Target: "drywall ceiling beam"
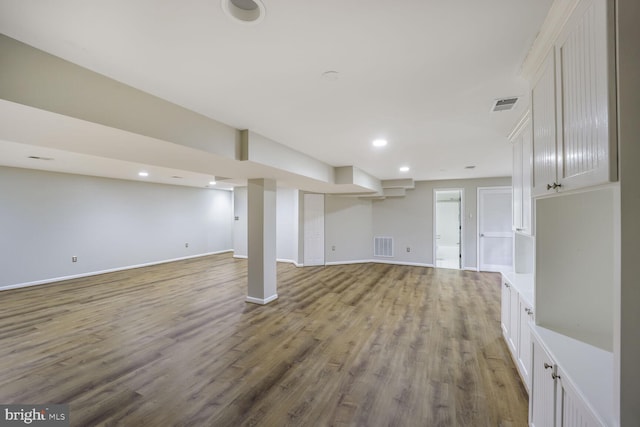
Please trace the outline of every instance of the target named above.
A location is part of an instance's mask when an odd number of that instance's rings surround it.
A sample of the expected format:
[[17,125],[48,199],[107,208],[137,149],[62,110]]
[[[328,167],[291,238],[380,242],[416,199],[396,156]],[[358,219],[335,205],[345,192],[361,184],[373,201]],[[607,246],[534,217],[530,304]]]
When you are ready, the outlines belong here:
[[382,188],[385,189],[399,188],[408,189],[415,189],[415,184],[414,179],[408,178],[406,179],[399,179],[385,180],[381,181]]

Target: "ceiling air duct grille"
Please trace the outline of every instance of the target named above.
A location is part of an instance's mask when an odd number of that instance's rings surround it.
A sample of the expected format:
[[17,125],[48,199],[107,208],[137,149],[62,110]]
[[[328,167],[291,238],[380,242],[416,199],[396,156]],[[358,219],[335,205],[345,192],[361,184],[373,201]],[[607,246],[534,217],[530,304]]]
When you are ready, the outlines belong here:
[[509,98],[497,99],[492,106],[491,111],[495,112],[506,111],[513,109],[519,98],[515,97],[511,97]]
[[375,236],[374,239],[374,256],[379,257],[393,257],[393,237],[385,237]]

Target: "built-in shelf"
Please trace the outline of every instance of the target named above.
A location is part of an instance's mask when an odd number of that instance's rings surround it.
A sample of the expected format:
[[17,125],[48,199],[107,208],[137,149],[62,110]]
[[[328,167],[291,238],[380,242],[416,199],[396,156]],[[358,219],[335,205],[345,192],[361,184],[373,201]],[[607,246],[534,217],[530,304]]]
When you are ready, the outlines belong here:
[[534,279],[533,274],[521,274],[513,272],[503,272],[503,275],[510,285],[512,285],[520,295],[525,302],[532,307],[535,307],[534,288]]

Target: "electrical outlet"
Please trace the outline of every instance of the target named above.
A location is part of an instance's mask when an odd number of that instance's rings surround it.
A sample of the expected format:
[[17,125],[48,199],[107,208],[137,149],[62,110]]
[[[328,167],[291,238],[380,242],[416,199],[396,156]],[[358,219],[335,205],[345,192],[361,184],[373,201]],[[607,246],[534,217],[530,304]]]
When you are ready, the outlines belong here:
[[411,248],[410,247],[406,247],[406,252],[409,252],[407,253],[411,252]]
[[336,249],[335,245],[332,246],[332,251],[335,251]]
[[188,248],[189,247],[189,243],[185,243],[185,248]]
[[73,263],[77,262],[78,258],[77,256],[72,256],[72,262],[75,262]]

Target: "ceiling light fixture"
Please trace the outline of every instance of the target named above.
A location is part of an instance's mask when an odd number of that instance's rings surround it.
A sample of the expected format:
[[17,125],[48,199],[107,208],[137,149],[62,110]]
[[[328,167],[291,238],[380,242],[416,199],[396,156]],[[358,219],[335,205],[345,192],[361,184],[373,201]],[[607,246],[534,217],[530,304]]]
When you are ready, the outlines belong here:
[[263,20],[265,15],[266,10],[264,5],[261,0],[221,0],[222,8],[225,14],[238,22],[246,24],[256,24]]
[[214,186],[215,185],[218,183],[215,181],[210,181],[209,184],[210,185]]
[[54,160],[54,159],[50,157],[32,156],[28,156],[29,159],[41,160],[48,161]]
[[141,171],[137,174],[141,177],[148,177],[149,175],[149,173],[145,171]]
[[383,139],[377,139],[373,141],[372,144],[375,147],[383,147],[387,145],[387,140]]
[[400,172],[408,172],[410,170],[409,166],[403,166],[399,168]]
[[473,169],[477,166],[473,165],[468,165],[470,166],[465,166],[465,169]]
[[324,80],[329,81],[336,81],[338,80],[340,76],[338,71],[330,70],[330,71],[323,72],[321,76]]

